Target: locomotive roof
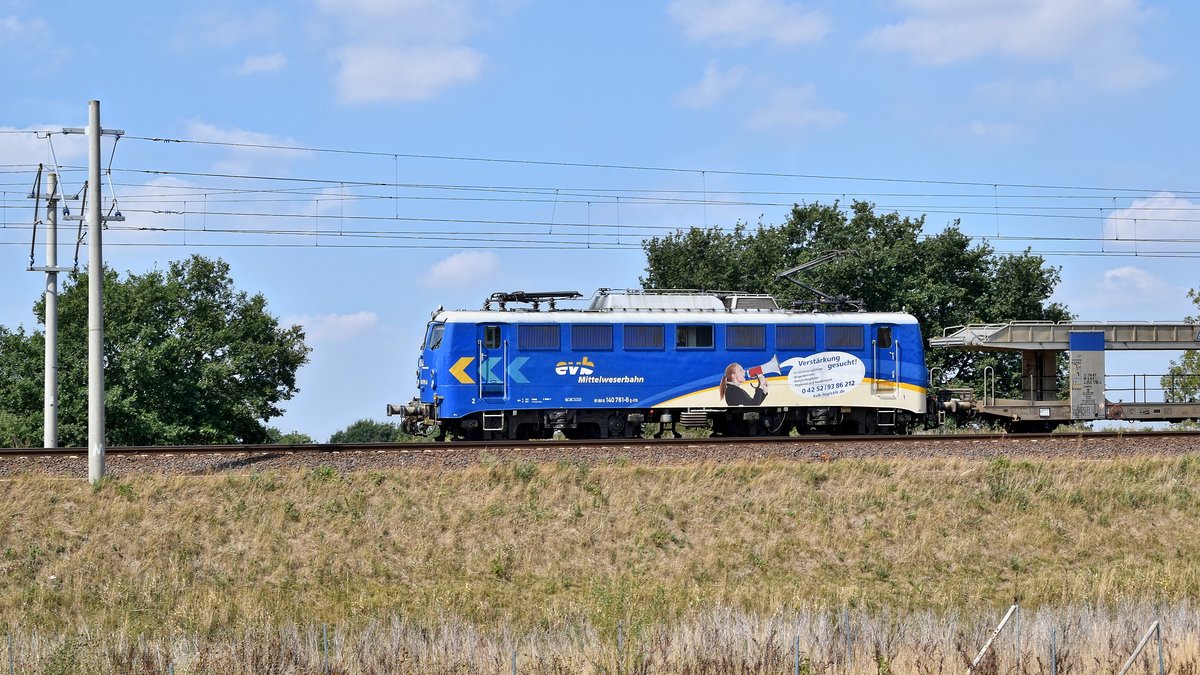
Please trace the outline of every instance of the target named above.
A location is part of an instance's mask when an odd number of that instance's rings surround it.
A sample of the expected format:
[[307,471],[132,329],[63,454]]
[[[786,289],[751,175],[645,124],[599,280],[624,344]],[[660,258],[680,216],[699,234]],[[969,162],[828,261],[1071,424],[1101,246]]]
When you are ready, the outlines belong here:
[[778,323],[811,324],[872,324],[877,323],[916,324],[917,320],[910,314],[899,312],[834,312],[822,313],[793,310],[721,310],[565,310],[561,309],[545,311],[527,310],[453,310],[437,312],[433,318],[434,322],[465,323],[726,323],[749,324]]
[[[432,316],[434,322],[477,323],[541,323],[554,322],[587,323],[729,323],[861,324],[872,323],[917,324],[916,318],[904,312],[815,312],[796,309],[781,309],[771,295],[718,291],[703,291],[686,289],[650,290],[637,289],[621,290],[602,288],[595,293],[585,309],[558,308],[557,303],[582,298],[577,291],[530,292],[520,291],[495,293],[486,300],[482,310],[436,310]],[[522,303],[518,308],[508,308],[510,303]],[[549,304],[549,309],[541,309],[543,304]]]

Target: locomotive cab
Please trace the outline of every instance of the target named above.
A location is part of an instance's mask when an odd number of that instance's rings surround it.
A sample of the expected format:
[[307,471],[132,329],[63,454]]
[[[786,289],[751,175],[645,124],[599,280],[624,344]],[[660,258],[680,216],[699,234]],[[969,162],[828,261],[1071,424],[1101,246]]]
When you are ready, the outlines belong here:
[[416,377],[417,395],[408,404],[387,404],[387,416],[401,416],[401,428],[404,432],[416,435],[442,435],[440,427],[437,423],[439,402],[444,398],[437,393],[439,372],[447,372],[443,365],[445,351],[442,347],[445,340],[447,327],[444,320],[438,320],[438,312],[434,312],[434,318],[427,324],[424,338],[420,346],[420,354],[417,361]]

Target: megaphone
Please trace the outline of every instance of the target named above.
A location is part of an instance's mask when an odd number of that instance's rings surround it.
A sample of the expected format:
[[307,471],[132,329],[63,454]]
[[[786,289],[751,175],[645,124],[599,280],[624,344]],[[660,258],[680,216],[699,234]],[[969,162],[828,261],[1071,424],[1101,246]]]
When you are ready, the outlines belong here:
[[778,361],[777,356],[773,356],[770,361],[759,366],[751,367],[747,372],[748,378],[755,378],[761,375],[780,375],[781,373]]

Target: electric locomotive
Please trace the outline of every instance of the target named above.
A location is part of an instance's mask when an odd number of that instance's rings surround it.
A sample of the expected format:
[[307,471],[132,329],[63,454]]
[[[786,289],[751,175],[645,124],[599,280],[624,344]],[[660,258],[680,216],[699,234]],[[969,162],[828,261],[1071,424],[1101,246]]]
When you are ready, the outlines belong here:
[[639,437],[645,424],[659,423],[660,433],[678,434],[678,427],[705,427],[719,435],[749,436],[800,433],[906,433],[925,420],[928,404],[924,346],[916,318],[901,312],[818,312],[781,308],[772,296],[694,291],[618,291],[601,288],[583,309],[563,309],[559,303],[584,297],[577,292],[494,293],[480,310],[434,311],[427,326],[417,366],[418,395],[408,404],[388,404],[387,414],[403,416],[402,427],[411,433],[471,440],[551,438],[558,431],[568,438]]

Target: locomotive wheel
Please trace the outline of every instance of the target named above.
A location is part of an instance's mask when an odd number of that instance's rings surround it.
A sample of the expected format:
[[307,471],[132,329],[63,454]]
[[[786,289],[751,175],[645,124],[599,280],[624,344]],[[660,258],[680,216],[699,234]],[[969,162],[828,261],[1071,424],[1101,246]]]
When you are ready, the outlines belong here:
[[626,429],[626,421],[623,416],[614,414],[609,416],[607,421],[608,433],[609,436],[619,437],[623,436]]

